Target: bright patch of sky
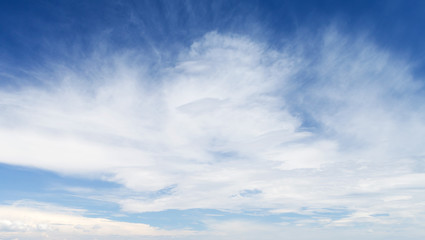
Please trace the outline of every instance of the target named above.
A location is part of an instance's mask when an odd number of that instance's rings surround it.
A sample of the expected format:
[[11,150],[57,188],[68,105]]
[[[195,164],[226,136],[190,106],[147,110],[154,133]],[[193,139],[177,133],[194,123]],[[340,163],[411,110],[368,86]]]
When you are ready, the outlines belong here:
[[0,5],[0,215],[0,239],[94,239],[274,239],[278,238],[315,239],[423,239],[425,235],[425,113],[424,75],[425,30],[420,23],[424,21],[424,3],[420,1],[359,1],[343,3],[339,1],[156,1],[117,2],[113,1],[65,2],[4,1]]

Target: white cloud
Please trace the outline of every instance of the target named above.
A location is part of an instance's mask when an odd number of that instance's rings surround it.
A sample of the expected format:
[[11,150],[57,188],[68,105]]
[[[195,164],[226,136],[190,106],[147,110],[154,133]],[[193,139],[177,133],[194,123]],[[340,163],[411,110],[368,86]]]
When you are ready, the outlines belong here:
[[[393,221],[414,218],[421,210],[410,208],[397,209],[389,199],[405,196],[410,205],[417,206],[425,196],[411,187],[421,188],[424,168],[417,167],[424,161],[425,110],[416,102],[425,100],[417,92],[421,86],[410,74],[408,63],[399,60],[363,39],[351,41],[331,30],[324,33],[323,44],[317,50],[315,61],[307,58],[306,54],[274,50],[241,36],[225,36],[215,33],[208,34],[182,53],[174,66],[165,67],[154,76],[147,74],[134,56],[105,56],[107,60],[91,59],[86,61],[82,72],[61,68],[52,74],[49,88],[23,86],[18,90],[0,92],[0,145],[5,147],[0,153],[0,161],[4,163],[32,166],[67,174],[93,175],[122,184],[140,195],[123,196],[118,200],[124,211],[159,211],[167,209],[211,208],[234,210],[266,208],[276,211],[300,211],[301,207],[320,208],[344,208],[354,211],[381,212],[396,216]],[[171,189],[168,193],[149,197],[141,193],[158,191],[165,188]],[[304,125],[304,114],[312,118],[314,123],[308,132]],[[245,190],[258,190],[258,194],[241,196]],[[350,219],[370,221],[355,214]],[[296,42],[297,47],[302,48],[303,42]]]
[[48,209],[20,206],[21,205],[6,205],[0,206],[0,238],[39,239],[64,239],[68,238],[70,239],[92,237],[101,237],[105,239],[111,239],[107,237],[130,237],[153,236],[170,236],[189,235],[194,233],[189,231],[167,231],[152,227],[146,224],[137,223],[119,222],[101,218],[90,218],[82,216],[80,210],[72,211],[69,209],[61,209],[55,206],[49,206],[50,210]]

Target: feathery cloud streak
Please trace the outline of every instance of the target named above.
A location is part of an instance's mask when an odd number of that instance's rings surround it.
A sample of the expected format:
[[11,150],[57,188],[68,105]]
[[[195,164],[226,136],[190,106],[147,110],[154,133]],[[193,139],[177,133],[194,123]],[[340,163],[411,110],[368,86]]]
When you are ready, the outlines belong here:
[[243,36],[209,33],[182,51],[174,66],[165,66],[155,75],[149,74],[136,52],[111,56],[94,55],[76,70],[57,65],[53,72],[43,72],[42,68],[38,74],[46,84],[39,87],[22,86],[17,89],[0,91],[0,145],[5,147],[0,154],[0,162],[41,168],[65,174],[95,177],[120,184],[134,193],[130,196],[118,195],[110,200],[117,202],[125,212],[161,211],[168,209],[210,208],[231,211],[262,209],[264,213],[295,212],[305,214],[312,209],[318,210],[340,208],[353,212],[350,216],[342,219],[314,219],[315,224],[333,226],[355,226],[366,223],[383,224],[412,224],[423,225],[424,199],[424,143],[420,140],[425,133],[425,111],[419,102],[423,102],[421,82],[411,76],[409,64],[376,47],[365,39],[350,40],[332,29],[324,32],[313,53],[305,51],[306,40],[295,40],[283,50],[277,50]]

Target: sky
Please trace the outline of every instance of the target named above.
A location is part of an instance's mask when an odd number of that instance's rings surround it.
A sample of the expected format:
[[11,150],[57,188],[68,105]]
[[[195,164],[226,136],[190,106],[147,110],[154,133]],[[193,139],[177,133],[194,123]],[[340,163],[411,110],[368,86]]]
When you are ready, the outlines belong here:
[[0,240],[75,239],[183,240],[278,239],[316,240],[393,239],[420,240],[425,236],[425,1],[334,1],[330,0],[304,1],[208,1],[159,0],[141,1],[54,1],[0,0]]

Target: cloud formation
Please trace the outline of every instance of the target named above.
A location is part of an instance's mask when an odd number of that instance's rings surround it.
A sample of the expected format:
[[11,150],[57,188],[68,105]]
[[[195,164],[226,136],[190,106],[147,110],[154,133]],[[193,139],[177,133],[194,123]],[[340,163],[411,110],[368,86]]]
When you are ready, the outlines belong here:
[[146,224],[136,223],[119,222],[101,218],[94,218],[84,217],[81,210],[75,209],[60,208],[49,205],[39,205],[31,207],[23,206],[19,204],[0,206],[0,237],[4,239],[53,239],[66,238],[71,236],[86,239],[97,237],[112,239],[116,237],[124,237],[159,236],[171,236],[188,235],[193,234],[189,231],[167,231],[152,227]]
[[316,218],[316,223],[332,226],[354,226],[358,223],[392,224],[413,221],[421,226],[420,216],[425,212],[422,202],[425,196],[419,189],[425,188],[424,157],[425,111],[423,105],[422,84],[411,75],[408,63],[395,57],[362,38],[351,40],[331,29],[324,32],[314,51],[304,49],[308,40],[295,40],[284,49],[274,49],[243,36],[209,33],[182,51],[174,64],[165,66],[155,74],[148,73],[141,57],[134,53],[110,56],[93,56],[75,70],[64,66],[54,66],[52,71],[38,73],[46,85],[0,91],[0,145],[5,147],[0,153],[0,162],[35,167],[66,174],[95,177],[118,183],[132,192],[131,196],[118,195],[110,200],[118,202],[124,211],[133,212],[160,211],[168,209],[210,208],[231,211],[262,209],[270,214],[281,212],[296,212],[305,214],[312,209],[345,209],[353,214],[344,219],[324,221]]

